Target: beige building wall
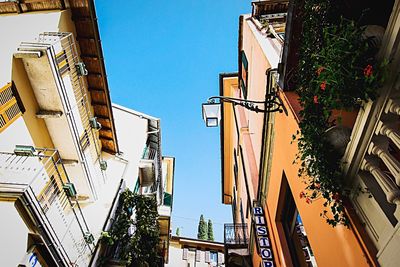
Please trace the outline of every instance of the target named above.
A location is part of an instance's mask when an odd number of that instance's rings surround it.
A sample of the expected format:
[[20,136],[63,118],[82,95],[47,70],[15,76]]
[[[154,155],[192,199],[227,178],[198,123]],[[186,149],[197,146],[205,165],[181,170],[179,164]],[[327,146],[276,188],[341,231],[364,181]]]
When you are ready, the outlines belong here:
[[[169,253],[169,260],[165,267],[198,267],[225,266],[224,261],[224,252],[223,254],[224,246],[222,243],[212,242],[200,240],[191,239],[187,239],[183,237],[179,237],[173,236],[170,242]],[[206,262],[206,255],[210,251],[217,252],[219,263],[214,263]]]
[[14,206],[14,202],[8,202],[0,201],[0,206],[1,216],[0,223],[1,225],[0,230],[0,234],[2,242],[0,252],[1,266],[17,266],[21,261],[26,254],[27,246],[27,242],[29,230],[18,213]]

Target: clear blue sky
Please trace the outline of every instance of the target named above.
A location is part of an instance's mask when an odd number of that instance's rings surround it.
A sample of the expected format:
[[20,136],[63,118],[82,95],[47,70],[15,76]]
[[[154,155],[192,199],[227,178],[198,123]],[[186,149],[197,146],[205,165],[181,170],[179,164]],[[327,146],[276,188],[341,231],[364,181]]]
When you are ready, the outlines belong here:
[[164,0],[106,1],[95,1],[112,101],[116,103],[153,116],[161,118],[162,138],[162,150],[164,155],[174,156],[176,160],[172,225],[174,235],[176,227],[180,227],[181,236],[196,237],[198,221],[201,213],[207,219],[212,219],[214,226],[214,234],[217,241],[223,241],[223,223],[231,221],[231,207],[221,203],[221,180],[219,128],[206,128],[201,117],[201,105],[208,97],[219,93],[218,73],[237,71],[238,23],[239,14],[251,13],[251,2],[243,0]]

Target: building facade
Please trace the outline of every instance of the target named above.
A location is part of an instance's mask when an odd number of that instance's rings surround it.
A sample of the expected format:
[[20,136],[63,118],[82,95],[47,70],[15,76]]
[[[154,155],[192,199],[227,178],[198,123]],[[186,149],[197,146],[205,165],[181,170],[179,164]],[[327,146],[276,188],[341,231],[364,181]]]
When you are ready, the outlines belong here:
[[350,130],[349,141],[343,149],[342,170],[348,196],[344,201],[345,212],[351,226],[338,225],[332,228],[320,214],[324,207],[324,200],[318,199],[305,201],[304,197],[305,181],[297,176],[302,162],[295,159],[299,153],[297,142],[293,137],[300,130],[299,125],[301,121],[299,97],[293,87],[293,72],[299,52],[299,41],[301,37],[301,5],[296,5],[291,1],[254,1],[252,14],[239,16],[239,73],[220,73],[220,96],[261,101],[278,96],[277,104],[283,112],[266,113],[250,111],[244,107],[223,102],[221,110],[222,203],[232,205],[233,223],[225,225],[226,266],[396,266],[399,258],[395,251],[398,246],[398,197],[397,169],[399,165],[398,148],[398,108],[397,99],[398,37],[398,0],[379,6],[369,3],[365,5],[380,12],[380,20],[365,17],[384,29],[378,56],[391,62],[388,66],[389,77],[379,90],[379,96],[373,101],[364,102],[360,109],[350,112],[342,112],[342,126]]
[[97,266],[101,251],[100,234],[111,227],[121,191],[127,188],[138,193],[156,195],[160,217],[161,238],[160,251],[166,258],[169,244],[169,229],[173,190],[174,157],[162,157],[160,120],[144,114],[111,103],[95,10],[93,1],[38,1],[0,2],[0,34],[7,37],[2,42],[0,56],[0,190],[1,232],[4,249],[0,253],[3,266]]
[[170,241],[169,252],[169,262],[164,266],[179,267],[189,267],[195,266],[200,267],[221,266],[225,266],[224,259],[224,244],[222,243],[211,241],[188,238],[176,236],[172,236]]

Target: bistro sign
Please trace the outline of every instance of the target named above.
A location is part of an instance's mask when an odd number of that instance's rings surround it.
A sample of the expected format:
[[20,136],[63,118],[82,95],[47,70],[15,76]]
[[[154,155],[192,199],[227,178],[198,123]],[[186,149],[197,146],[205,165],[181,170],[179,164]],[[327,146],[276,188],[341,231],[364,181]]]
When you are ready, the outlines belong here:
[[257,241],[257,245],[259,253],[262,259],[262,267],[274,267],[273,255],[271,246],[266,222],[262,206],[254,205],[253,210],[253,220],[255,225],[255,229]]

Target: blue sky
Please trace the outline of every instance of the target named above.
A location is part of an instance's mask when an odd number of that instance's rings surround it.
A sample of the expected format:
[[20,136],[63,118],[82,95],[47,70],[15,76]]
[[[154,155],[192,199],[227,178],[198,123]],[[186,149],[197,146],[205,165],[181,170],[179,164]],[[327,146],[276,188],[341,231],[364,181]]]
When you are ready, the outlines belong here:
[[206,219],[212,219],[214,226],[214,235],[217,241],[223,241],[223,223],[231,222],[231,207],[221,203],[221,178],[219,128],[206,128],[201,117],[201,104],[210,96],[219,94],[218,73],[237,71],[238,22],[239,14],[251,13],[251,2],[242,0],[178,0],[162,1],[158,0],[112,1],[95,1],[112,101],[118,104],[161,118],[162,136],[162,150],[164,155],[174,156],[176,160],[172,225],[174,235],[176,227],[180,227],[181,236],[196,237],[198,220],[202,213]]

